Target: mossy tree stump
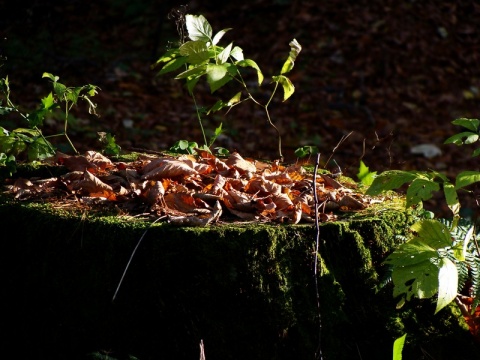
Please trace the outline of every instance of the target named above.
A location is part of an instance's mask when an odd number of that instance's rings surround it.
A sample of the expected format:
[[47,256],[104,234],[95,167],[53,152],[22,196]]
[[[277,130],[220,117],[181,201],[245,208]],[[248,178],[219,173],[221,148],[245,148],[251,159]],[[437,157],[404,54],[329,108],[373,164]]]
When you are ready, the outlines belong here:
[[[166,223],[153,224],[94,213],[66,212],[43,205],[22,203],[4,198],[0,206],[0,215],[5,258],[6,309],[10,320],[6,323],[8,352],[15,351],[26,358],[71,359],[88,359],[94,353],[110,354],[112,358],[126,358],[130,355],[141,359],[198,359],[200,340],[204,342],[206,359],[313,359],[319,346],[325,359],[391,359],[394,339],[408,332],[404,353],[406,359],[420,359],[424,350],[436,359],[471,359],[480,357],[459,315],[449,308],[434,316],[434,306],[428,301],[407,303],[404,309],[396,311],[391,285],[376,293],[382,271],[381,263],[414,218],[406,210],[392,209],[340,221],[321,224],[318,277],[320,311],[318,311],[313,264],[316,244],[316,228],[311,225],[296,225],[228,224],[199,228],[176,227]],[[113,297],[133,250],[142,237],[141,243],[131,262],[114,301]]]

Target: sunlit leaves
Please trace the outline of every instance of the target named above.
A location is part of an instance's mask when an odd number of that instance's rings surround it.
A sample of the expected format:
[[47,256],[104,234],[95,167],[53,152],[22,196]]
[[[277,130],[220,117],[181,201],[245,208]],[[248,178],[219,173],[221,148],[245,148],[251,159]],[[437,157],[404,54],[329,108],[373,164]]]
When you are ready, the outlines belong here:
[[394,297],[402,295],[409,301],[413,295],[420,299],[433,297],[438,292],[437,312],[452,300],[457,291],[458,278],[455,265],[443,255],[442,250],[452,246],[449,230],[446,226],[436,220],[424,220],[414,224],[411,228],[417,235],[402,245],[386,258],[385,263],[394,266],[392,277],[394,284]]

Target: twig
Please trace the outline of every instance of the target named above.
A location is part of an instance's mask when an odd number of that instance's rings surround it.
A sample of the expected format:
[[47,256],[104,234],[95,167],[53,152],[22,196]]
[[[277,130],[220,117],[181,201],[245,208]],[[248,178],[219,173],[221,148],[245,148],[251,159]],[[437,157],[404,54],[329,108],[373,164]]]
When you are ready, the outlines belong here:
[[320,154],[318,152],[314,169],[313,184],[313,191],[314,199],[315,215],[316,237],[316,247],[315,256],[314,273],[316,294],[317,306],[318,313],[319,329],[318,346],[315,354],[315,358],[318,359],[323,360],[321,344],[322,327],[320,307],[320,299],[318,281],[317,271],[318,265],[318,258],[320,235],[320,230],[318,216],[318,197],[316,189],[316,180],[317,174],[320,158]]
[[126,266],[123,273],[112,299],[112,303],[114,301],[128,269],[133,257],[137,250],[141,242],[150,228],[154,224],[158,221],[166,217],[164,216],[158,218],[150,224],[150,225],[145,231],[142,235],[134,249]]

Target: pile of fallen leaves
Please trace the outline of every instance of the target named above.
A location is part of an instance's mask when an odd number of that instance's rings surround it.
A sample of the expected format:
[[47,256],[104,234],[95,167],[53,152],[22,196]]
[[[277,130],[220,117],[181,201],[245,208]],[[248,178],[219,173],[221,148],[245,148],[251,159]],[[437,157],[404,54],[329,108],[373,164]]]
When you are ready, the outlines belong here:
[[342,184],[331,174],[318,174],[316,178],[299,165],[284,166],[277,162],[267,163],[244,158],[235,152],[224,160],[204,151],[200,151],[198,156],[142,155],[132,162],[114,162],[98,152],[88,151],[85,155],[71,156],[59,153],[51,161],[56,165],[65,167],[68,171],[63,175],[46,179],[32,178],[18,178],[6,183],[7,191],[17,199],[47,202],[63,207],[105,208],[112,207],[120,214],[138,216],[161,217],[173,224],[184,226],[205,226],[219,221],[266,222],[294,224],[315,222],[315,216],[321,222],[338,220],[338,213],[363,210],[375,200],[357,192],[355,184]]

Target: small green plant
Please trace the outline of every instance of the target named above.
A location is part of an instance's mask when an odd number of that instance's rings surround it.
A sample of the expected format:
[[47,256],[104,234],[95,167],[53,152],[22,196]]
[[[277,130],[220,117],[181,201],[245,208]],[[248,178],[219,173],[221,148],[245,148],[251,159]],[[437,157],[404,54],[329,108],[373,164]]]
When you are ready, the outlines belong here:
[[[15,171],[19,158],[25,159],[29,162],[41,161],[54,155],[56,150],[49,139],[63,135],[74,152],[78,153],[67,133],[70,110],[81,100],[85,101],[88,106],[89,113],[96,115],[96,106],[91,99],[98,92],[98,87],[90,84],[77,87],[68,87],[58,81],[59,77],[45,72],[42,77],[50,80],[54,90],[42,99],[36,110],[24,112],[12,101],[8,76],[0,80],[0,118],[12,118],[21,126],[11,129],[0,126],[0,165],[6,167],[11,176]],[[54,118],[58,112],[64,123],[64,131],[58,134],[46,135],[41,131],[47,118]],[[119,146],[115,144],[114,139],[110,134],[100,133],[100,139],[105,145],[106,152],[118,154]]]
[[[226,108],[230,109],[245,101],[250,100],[263,109],[269,123],[276,131],[278,135],[278,147],[279,157],[283,161],[281,138],[280,132],[271,119],[269,111],[269,107],[280,84],[283,89],[283,102],[292,96],[295,89],[293,84],[286,75],[292,70],[295,61],[302,48],[294,38],[290,43],[290,52],[278,75],[272,76],[273,89],[267,101],[263,103],[255,98],[242,73],[243,69],[249,68],[255,70],[258,86],[262,85],[264,76],[258,64],[253,60],[244,58],[243,50],[232,42],[224,47],[219,45],[220,41],[230,28],[223,29],[214,35],[211,25],[203,15],[194,15],[178,12],[177,26],[179,30],[180,42],[179,46],[171,48],[157,60],[153,67],[161,66],[157,76],[180,70],[174,79],[185,80],[187,89],[194,102],[198,119],[204,140],[203,149],[209,150],[221,130],[221,125],[216,131],[212,139],[208,141],[203,125],[202,116],[210,114]],[[205,78],[212,94],[232,81],[236,83],[241,89],[226,101],[220,99],[207,110],[203,109],[197,102],[194,91],[201,77]],[[190,40],[185,41],[185,32]]]
[[[376,176],[366,192],[367,195],[377,195],[384,191],[397,189],[408,183],[406,194],[406,206],[422,209],[424,201],[429,200],[435,191],[443,191],[446,202],[452,213],[452,220],[421,219],[412,226],[410,237],[385,259],[385,263],[390,266],[394,288],[393,295],[400,298],[398,308],[414,296],[420,299],[431,298],[437,294],[436,313],[453,301],[459,293],[466,291],[474,300],[473,310],[480,302],[480,249],[477,242],[478,233],[475,229],[475,224],[460,217],[459,191],[468,191],[469,186],[480,181],[480,172],[475,170],[461,171],[453,182],[446,176],[435,171],[402,171],[394,170],[384,172]],[[444,144],[455,144],[459,146],[476,142],[480,137],[480,120],[461,118],[453,121],[453,125],[458,125],[467,129],[447,139]],[[471,154],[475,157],[480,155],[480,149],[476,148]]]

